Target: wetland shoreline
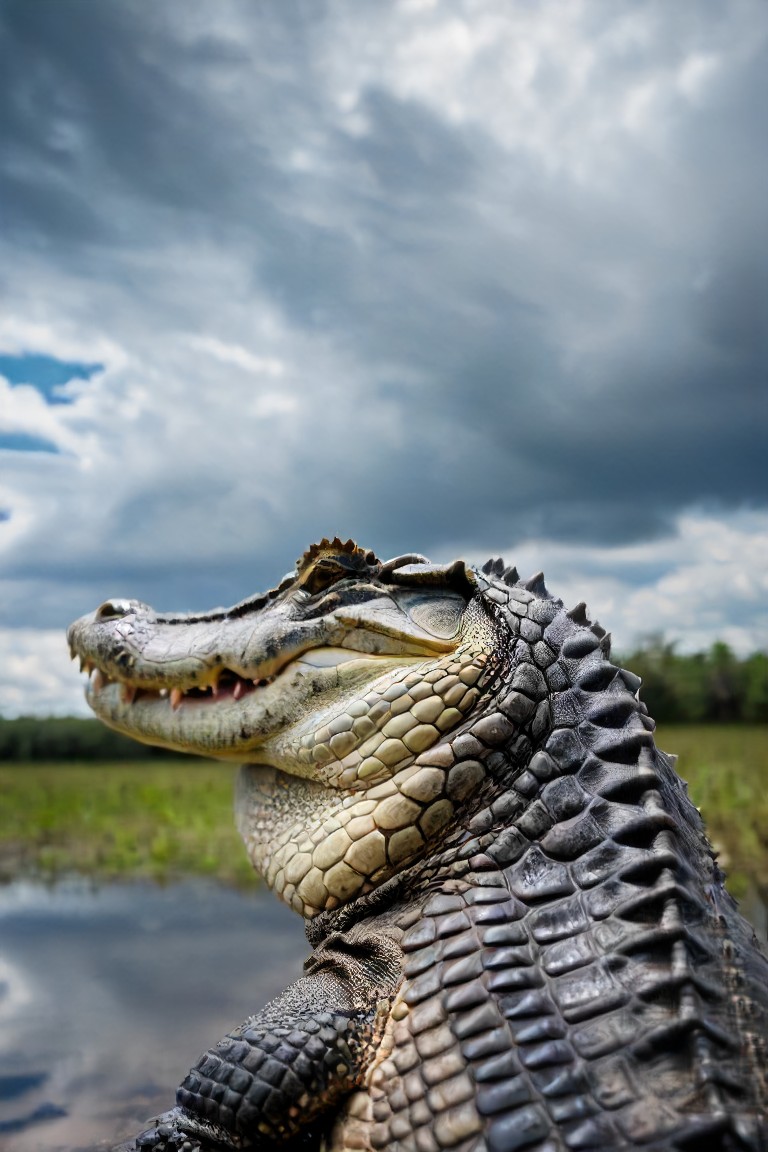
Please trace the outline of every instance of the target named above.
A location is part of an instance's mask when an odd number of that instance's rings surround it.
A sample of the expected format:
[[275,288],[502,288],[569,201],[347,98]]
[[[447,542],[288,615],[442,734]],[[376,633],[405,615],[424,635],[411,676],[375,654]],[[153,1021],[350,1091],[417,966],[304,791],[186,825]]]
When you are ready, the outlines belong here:
[[[0,884],[27,878],[49,883],[77,875],[98,883],[120,880],[145,880],[166,883],[199,876],[236,888],[251,888],[258,884],[233,824],[233,791],[236,766],[191,758],[81,763],[10,763],[0,766]],[[768,725],[664,725],[657,731],[657,745],[678,757],[678,772],[688,781],[691,798],[700,807],[734,896],[741,898],[756,889],[764,903],[768,897]]]

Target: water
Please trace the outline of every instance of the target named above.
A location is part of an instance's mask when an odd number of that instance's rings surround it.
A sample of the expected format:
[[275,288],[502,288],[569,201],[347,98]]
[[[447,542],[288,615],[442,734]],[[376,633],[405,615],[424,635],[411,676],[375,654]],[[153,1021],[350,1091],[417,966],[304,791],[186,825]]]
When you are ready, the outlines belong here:
[[301,920],[267,892],[242,894],[195,881],[162,889],[146,885],[108,885],[94,890],[81,883],[47,888],[22,882],[0,889],[0,1151],[5,1152],[52,1152],[102,1148],[139,1131],[146,1118],[172,1104],[175,1088],[191,1064],[211,1044],[299,976],[307,949]]
[[[176,1086],[202,1051],[300,975],[302,960],[308,952],[301,920],[264,890],[244,895],[197,881],[163,888],[144,885],[108,885],[94,890],[81,883],[48,888],[21,882],[0,889],[0,1152],[54,1152],[103,1149],[139,1131],[148,1117],[172,1105]],[[765,896],[755,892],[743,909],[765,933]]]

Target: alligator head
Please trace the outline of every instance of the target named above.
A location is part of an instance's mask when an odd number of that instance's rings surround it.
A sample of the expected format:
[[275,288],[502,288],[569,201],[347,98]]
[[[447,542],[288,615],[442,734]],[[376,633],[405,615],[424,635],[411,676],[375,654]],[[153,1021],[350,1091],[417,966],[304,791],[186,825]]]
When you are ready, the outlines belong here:
[[432,565],[421,556],[408,555],[383,563],[373,553],[337,539],[313,545],[276,589],[228,608],[199,615],[166,616],[137,601],[112,599],[69,627],[70,649],[90,675],[87,702],[105,723],[143,742],[250,765],[240,777],[237,803],[238,823],[254,864],[280,896],[306,917],[335,907],[371,890],[424,854],[451,822],[454,806],[444,789],[444,773],[425,765],[425,753],[438,746],[475,706],[500,646],[487,606],[476,596],[478,575],[460,561],[445,567]]

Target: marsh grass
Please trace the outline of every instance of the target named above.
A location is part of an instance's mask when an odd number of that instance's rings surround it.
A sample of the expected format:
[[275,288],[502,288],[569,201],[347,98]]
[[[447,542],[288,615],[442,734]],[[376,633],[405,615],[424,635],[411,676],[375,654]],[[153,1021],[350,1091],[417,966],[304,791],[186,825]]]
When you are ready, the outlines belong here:
[[48,882],[73,873],[98,879],[151,879],[163,882],[191,875],[208,876],[239,887],[256,882],[233,822],[233,789],[236,767],[191,759],[175,761],[116,762],[105,764],[37,763],[0,766],[0,882],[28,875]]
[[728,875],[728,888],[739,899],[753,886],[768,896],[768,726],[728,725],[662,725],[656,732],[656,741],[659,747],[678,756],[677,771],[689,783],[689,796],[701,810],[710,838],[719,854],[719,862]]
[[[235,767],[193,759],[100,764],[15,764],[0,766],[0,882],[26,876],[52,881],[69,874],[87,875],[95,880],[148,878],[164,882],[190,875],[208,876],[236,886],[256,883],[233,821],[232,802]],[[768,890],[768,726],[668,726],[659,729],[656,742],[666,751],[679,754],[678,771],[689,783],[690,796],[702,811],[735,895],[740,897],[750,885]]]

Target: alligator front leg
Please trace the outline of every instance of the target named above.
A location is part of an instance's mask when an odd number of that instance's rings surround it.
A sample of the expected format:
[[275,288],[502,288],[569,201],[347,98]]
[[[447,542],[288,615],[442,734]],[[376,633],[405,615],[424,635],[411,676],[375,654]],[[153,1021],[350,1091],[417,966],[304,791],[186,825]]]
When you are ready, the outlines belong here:
[[372,1054],[378,1031],[377,1017],[386,1017],[389,1001],[356,1007],[330,974],[321,988],[313,979],[301,979],[257,1017],[251,1018],[207,1052],[190,1072],[176,1094],[179,1106],[194,1117],[201,1117],[219,1131],[236,1134],[235,1147],[263,1141],[279,1144],[291,1141],[330,1112],[358,1084]]
[[133,1148],[157,1152],[211,1152],[215,1149],[295,1149],[316,1146],[326,1125],[332,1121],[343,1098],[360,1085],[373,1060],[402,974],[402,954],[397,943],[385,936],[368,936],[356,940],[354,932],[333,935],[314,953],[305,966],[306,975],[207,1051],[191,1070],[177,1091],[177,1107],[157,1118],[134,1142],[119,1146],[125,1152]]

